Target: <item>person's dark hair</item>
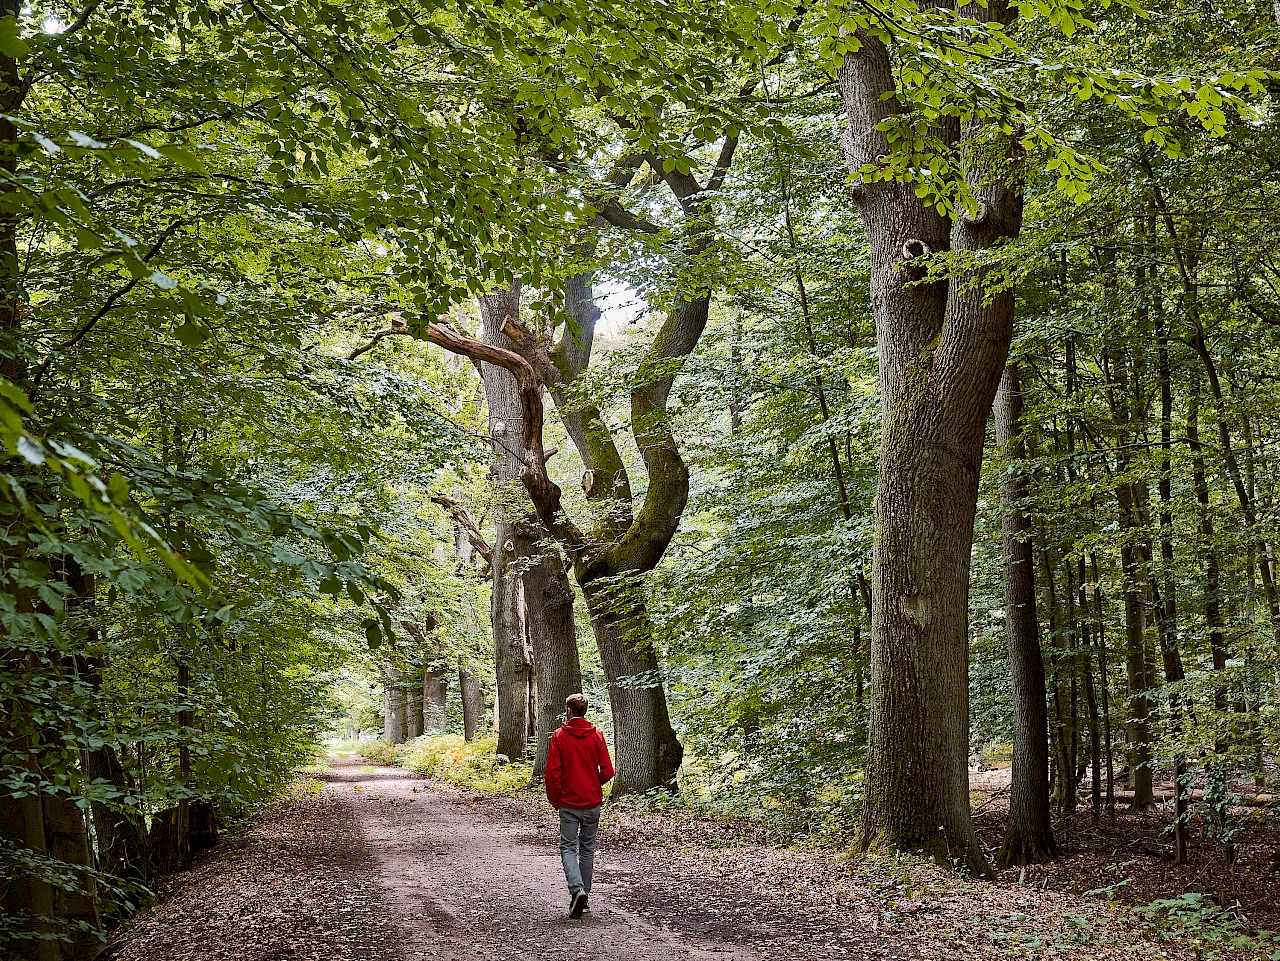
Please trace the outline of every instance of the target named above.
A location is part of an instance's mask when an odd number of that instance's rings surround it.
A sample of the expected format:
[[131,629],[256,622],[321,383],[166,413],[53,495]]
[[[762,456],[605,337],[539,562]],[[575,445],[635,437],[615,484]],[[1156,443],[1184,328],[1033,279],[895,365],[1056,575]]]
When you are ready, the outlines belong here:
[[575,693],[566,698],[566,709],[570,716],[575,717],[584,717],[588,708],[588,700],[582,693]]

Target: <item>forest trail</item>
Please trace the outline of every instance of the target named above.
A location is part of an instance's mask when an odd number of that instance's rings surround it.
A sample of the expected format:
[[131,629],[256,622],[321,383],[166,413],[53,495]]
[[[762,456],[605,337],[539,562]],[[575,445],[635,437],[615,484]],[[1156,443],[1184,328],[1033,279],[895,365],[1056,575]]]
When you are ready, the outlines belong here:
[[794,890],[766,891],[699,866],[697,859],[639,848],[613,849],[602,834],[590,915],[572,921],[550,815],[536,825],[469,794],[407,772],[358,760],[334,760],[318,792],[303,795],[236,845],[224,847],[184,876],[156,909],[137,918],[110,949],[111,961],[417,961],[579,961],[606,956],[612,961],[769,961],[786,958],[896,959],[921,956],[868,930],[857,932],[805,906]]

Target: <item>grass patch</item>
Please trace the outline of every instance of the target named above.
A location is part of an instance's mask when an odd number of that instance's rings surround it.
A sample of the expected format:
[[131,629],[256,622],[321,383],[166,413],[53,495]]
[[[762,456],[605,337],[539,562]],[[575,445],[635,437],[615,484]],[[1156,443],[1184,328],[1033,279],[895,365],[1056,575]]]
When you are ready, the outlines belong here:
[[328,754],[340,758],[351,758],[364,755],[363,749],[369,743],[351,739],[333,739],[325,742],[323,748]]
[[376,771],[376,767],[372,765],[359,765],[356,769],[364,773],[373,773]]
[[525,762],[510,762],[496,752],[496,737],[477,738],[469,743],[457,735],[423,736],[398,746],[379,741],[363,744],[361,753],[369,759],[402,767],[467,788],[495,794],[514,794],[528,788],[533,764]]

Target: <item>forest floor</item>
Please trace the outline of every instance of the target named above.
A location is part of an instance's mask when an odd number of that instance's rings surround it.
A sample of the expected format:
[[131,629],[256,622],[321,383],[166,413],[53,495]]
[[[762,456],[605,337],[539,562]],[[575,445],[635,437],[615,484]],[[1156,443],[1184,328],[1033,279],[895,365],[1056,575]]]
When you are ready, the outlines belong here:
[[1150,923],[1095,896],[1049,890],[1034,884],[972,882],[909,860],[873,861],[760,843],[729,825],[664,814],[608,810],[602,826],[591,915],[569,920],[553,812],[530,799],[477,794],[399,769],[348,759],[335,761],[266,820],[244,835],[224,840],[189,870],[169,880],[156,907],[127,923],[108,950],[111,961],[463,961],[580,961],[597,956],[617,961],[975,958],[1047,957],[1084,959],[1266,957],[1276,948],[1227,948],[1204,940],[1231,934],[1200,921]]

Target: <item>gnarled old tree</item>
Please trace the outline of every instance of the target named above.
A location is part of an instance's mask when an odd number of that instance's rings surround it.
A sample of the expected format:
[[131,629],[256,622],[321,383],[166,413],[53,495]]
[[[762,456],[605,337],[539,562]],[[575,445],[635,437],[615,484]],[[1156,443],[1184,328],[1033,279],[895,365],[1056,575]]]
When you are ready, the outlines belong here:
[[[496,522],[491,568],[493,573],[492,606],[498,710],[498,752],[514,759],[525,757],[528,729],[536,733],[534,780],[542,777],[551,734],[559,724],[565,699],[582,688],[573,609],[573,596],[563,561],[556,547],[546,544],[547,534],[522,495],[514,499],[509,495],[528,455],[523,443],[525,415],[516,378],[500,366],[481,361],[481,372],[488,404],[490,430],[495,456],[491,473],[496,487]],[[506,330],[519,323],[521,286],[519,282],[479,298],[486,342],[505,350],[515,349]]]
[[[670,426],[666,404],[680,362],[694,350],[707,323],[711,294],[705,288],[684,296],[667,313],[634,377],[630,393],[631,430],[648,475],[648,487],[636,511],[630,478],[620,453],[597,407],[572,403],[567,387],[588,368],[599,311],[594,300],[591,272],[572,277],[567,284],[567,301],[576,331],[566,325],[558,339],[524,325],[511,304],[500,329],[505,341],[480,341],[444,324],[429,321],[413,327],[413,333],[432,343],[510,372],[519,392],[523,457],[520,475],[543,526],[567,551],[585,596],[610,693],[618,771],[613,787],[614,795],[673,785],[684,753],[671,724],[658,654],[653,645],[651,621],[636,579],[656,567],[676,531],[688,499],[689,473]],[[694,259],[709,248],[712,222],[710,197],[722,187],[737,146],[737,136],[725,137],[706,184],[677,169],[666,171],[656,155],[639,156],[620,164],[610,188],[622,189],[645,163],[667,185],[682,209],[681,255]],[[560,489],[546,471],[543,388],[549,389],[586,468],[582,483],[590,504],[598,508],[594,524],[586,531],[563,513]],[[611,199],[597,201],[596,226],[611,225],[655,234],[660,230]]]
[[[940,118],[929,134],[958,164],[978,204],[953,219],[919,196],[906,178],[874,176],[902,146],[890,142],[889,130],[909,127],[912,109],[899,90],[888,28],[869,22],[846,40],[856,42],[841,64],[838,79],[850,127],[845,149],[849,168],[860,180],[852,189],[870,241],[871,297],[877,332],[883,415],[873,565],[872,671],[866,791],[860,828],[863,847],[880,845],[961,863],[976,873],[990,873],[973,831],[968,792],[968,600],[972,536],[985,431],[1011,339],[1015,293],[981,262],[981,252],[1019,234],[1022,216],[1022,188],[1016,139],[977,119]],[[964,8],[964,16],[1008,25],[1014,12],[1001,0]],[[955,251],[967,259],[944,280],[927,276],[928,255]]]
[[[658,564],[676,531],[688,499],[689,473],[669,424],[667,401],[680,361],[694,350],[708,321],[711,292],[704,288],[682,297],[667,313],[633,379],[630,394],[631,431],[648,475],[648,486],[639,510],[635,510],[631,482],[623,458],[596,404],[572,401],[568,388],[588,367],[600,312],[595,303],[591,271],[571,276],[566,284],[566,304],[575,329],[564,329],[557,341],[519,324],[511,328],[513,343],[548,388],[584,464],[583,489],[596,517],[586,536],[571,523],[561,530],[588,607],[610,694],[618,759],[614,795],[673,785],[684,753],[671,725],[658,653],[654,648],[651,622],[638,579]],[[617,166],[608,189],[623,189],[643,165],[664,181],[681,208],[680,255],[694,260],[708,249],[713,220],[709,197],[721,189],[737,148],[737,136],[727,136],[705,185],[681,169],[665,170],[661,159],[652,155],[632,157]],[[609,199],[598,202],[597,224],[656,234],[658,228]],[[544,519],[550,517],[553,504],[546,498],[537,506]]]

